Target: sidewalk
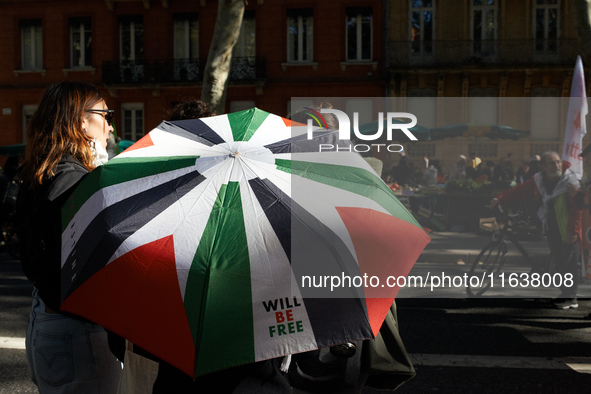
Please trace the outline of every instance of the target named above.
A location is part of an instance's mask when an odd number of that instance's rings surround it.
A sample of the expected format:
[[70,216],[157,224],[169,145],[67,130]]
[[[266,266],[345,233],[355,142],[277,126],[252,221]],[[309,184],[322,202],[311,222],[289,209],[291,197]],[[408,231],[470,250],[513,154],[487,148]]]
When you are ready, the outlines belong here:
[[[475,257],[479,254],[482,248],[491,241],[491,234],[478,234],[474,232],[432,232],[428,234],[431,238],[431,242],[427,246],[419,258],[417,262],[444,263],[448,263],[457,262],[461,260],[467,264],[471,263]],[[519,241],[530,254],[534,258],[548,258],[549,254],[549,250],[546,239],[538,241]],[[509,258],[521,256],[515,247],[509,243],[508,252]]]

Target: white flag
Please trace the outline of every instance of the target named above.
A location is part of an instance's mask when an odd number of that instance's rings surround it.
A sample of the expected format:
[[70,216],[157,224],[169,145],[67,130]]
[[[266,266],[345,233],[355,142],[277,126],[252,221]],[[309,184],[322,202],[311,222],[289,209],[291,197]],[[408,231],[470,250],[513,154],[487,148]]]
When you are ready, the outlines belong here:
[[582,60],[578,55],[576,63],[571,86],[571,92],[568,112],[566,120],[562,157],[562,161],[568,161],[571,165],[570,169],[575,173],[578,179],[581,179],[583,175],[583,160],[578,156],[582,151],[582,140],[586,132],[586,116],[588,112],[587,98],[585,88],[585,81]]

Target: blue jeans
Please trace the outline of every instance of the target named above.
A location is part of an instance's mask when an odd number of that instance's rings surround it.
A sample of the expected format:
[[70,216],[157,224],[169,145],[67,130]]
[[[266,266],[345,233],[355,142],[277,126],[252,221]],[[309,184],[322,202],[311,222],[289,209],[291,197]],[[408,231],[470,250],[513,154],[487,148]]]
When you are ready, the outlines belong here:
[[118,383],[121,372],[121,364],[111,352],[108,346],[106,331],[100,326],[86,321],[80,320],[57,313],[46,313],[45,305],[38,295],[37,289],[34,289],[32,307],[29,319],[26,337],[26,351],[29,368],[33,382],[38,386],[40,393],[85,393],[108,394],[117,392]]

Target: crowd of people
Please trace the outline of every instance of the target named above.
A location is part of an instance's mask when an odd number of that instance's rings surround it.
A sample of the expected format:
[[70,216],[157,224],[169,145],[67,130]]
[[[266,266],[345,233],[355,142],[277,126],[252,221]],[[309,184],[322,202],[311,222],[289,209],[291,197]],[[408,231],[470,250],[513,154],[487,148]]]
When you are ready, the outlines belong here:
[[491,160],[482,160],[475,152],[471,152],[468,156],[460,154],[447,173],[444,173],[439,160],[424,156],[419,165],[415,165],[405,152],[401,152],[398,164],[385,174],[385,180],[388,184],[392,184],[394,189],[406,186],[428,186],[442,184],[448,181],[471,179],[478,183],[484,183],[489,182],[498,184],[500,189],[522,183],[529,179],[536,173],[540,171],[540,155],[535,155],[529,160],[524,160],[517,170],[514,169],[511,153],[498,159],[496,163]]
[[557,272],[565,277],[570,274],[572,280],[569,285],[562,284],[560,288],[561,292],[558,298],[553,301],[553,307],[560,309],[573,309],[578,307],[577,298],[578,285],[580,281],[580,243],[582,239],[582,197],[578,202],[576,195],[581,191],[580,184],[574,172],[569,169],[569,165],[565,165],[557,152],[545,152],[540,159],[541,170],[523,183],[504,191],[492,199],[490,204],[493,208],[499,204],[509,204],[520,201],[534,202],[538,209],[537,215],[540,220],[547,238],[550,250],[550,256],[555,264]]
[[[557,272],[565,277],[569,274],[572,281],[570,286],[561,285],[559,296],[550,302],[551,307],[559,309],[574,309],[578,307],[577,296],[578,288],[581,278],[581,254],[583,203],[585,195],[576,176],[569,168],[570,164],[562,161],[558,152],[546,152],[540,156],[536,155],[525,161],[514,171],[511,153],[498,159],[497,163],[482,160],[472,151],[468,157],[460,154],[447,175],[442,174],[438,161],[425,157],[423,167],[414,169],[406,155],[401,155],[399,164],[391,170],[385,182],[391,182],[395,185],[431,185],[435,176],[438,183],[467,179],[471,179],[478,183],[489,182],[497,184],[495,190],[503,190],[489,202],[492,209],[500,204],[511,207],[518,203],[526,207],[534,222],[546,236],[550,251],[550,258]],[[591,191],[586,191],[591,196]]]

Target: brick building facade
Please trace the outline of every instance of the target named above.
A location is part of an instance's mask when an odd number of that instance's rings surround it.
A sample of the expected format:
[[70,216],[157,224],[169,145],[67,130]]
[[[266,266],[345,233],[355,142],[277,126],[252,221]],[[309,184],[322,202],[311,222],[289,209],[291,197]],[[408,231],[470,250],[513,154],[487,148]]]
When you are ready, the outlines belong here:
[[[202,73],[208,53],[217,13],[217,2],[209,0],[87,0],[83,2],[62,0],[2,0],[0,4],[0,35],[2,54],[0,61],[0,107],[2,111],[2,131],[0,135],[0,145],[24,142],[24,126],[44,90],[49,84],[65,80],[79,80],[93,83],[107,90],[109,107],[116,110],[115,125],[122,138],[136,139],[159,123],[174,103],[187,98],[201,96]],[[324,1],[294,0],[274,1],[254,0],[247,5],[241,37],[234,54],[227,99],[226,111],[233,111],[255,106],[278,115],[287,115],[291,97],[352,96],[382,96],[385,91],[385,78],[382,1]],[[354,49],[347,52],[347,43],[358,38],[347,35],[348,18],[359,23],[364,16],[370,22],[369,52],[358,57]]]
[[[569,0],[531,0],[521,1],[499,0],[411,0],[389,2],[387,51],[388,61],[388,95],[405,98],[408,111],[415,113],[425,127],[433,127],[455,124],[484,125],[497,124],[530,131],[530,138],[518,140],[493,140],[458,137],[435,142],[423,142],[409,145],[407,149],[412,159],[418,161],[425,154],[440,159],[445,172],[452,166],[458,155],[476,151],[482,159],[495,161],[511,152],[516,166],[523,160],[551,149],[560,151],[563,139],[572,75],[577,55],[582,54]],[[444,97],[464,97],[481,104],[471,107],[471,102],[451,114],[439,105]],[[530,98],[517,117],[505,110],[511,97]]]
[[[487,106],[487,122],[531,131],[531,138],[517,141],[492,141],[461,137],[434,142],[407,143],[405,147],[413,160],[419,161],[424,154],[440,159],[446,172],[458,155],[476,149],[483,158],[494,160],[511,152],[515,163],[547,149],[560,149],[566,113],[563,109],[544,110],[548,103],[535,110],[548,118],[523,118],[516,124],[500,110],[499,97],[554,97],[559,108],[560,97],[568,97],[574,64],[580,49],[569,0],[323,0],[251,0],[247,6],[240,41],[235,50],[226,106],[228,112],[255,106],[280,115],[288,114],[291,97],[398,97],[403,99],[400,110],[415,113],[423,126],[432,127],[453,123],[472,124],[481,108],[468,106],[449,119],[435,101],[447,97],[480,97]],[[83,2],[63,0],[0,0],[0,102],[2,126],[0,145],[23,143],[26,120],[34,110],[42,92],[48,85],[65,79],[87,81],[100,86],[108,92],[108,106],[116,110],[115,125],[122,138],[136,139],[159,123],[174,103],[190,97],[200,98],[202,75],[216,19],[217,0],[87,0]],[[380,155],[387,168],[397,162],[397,154]]]

